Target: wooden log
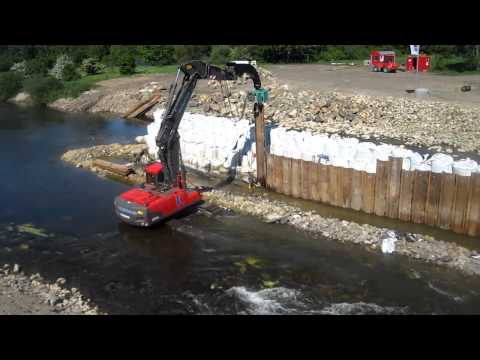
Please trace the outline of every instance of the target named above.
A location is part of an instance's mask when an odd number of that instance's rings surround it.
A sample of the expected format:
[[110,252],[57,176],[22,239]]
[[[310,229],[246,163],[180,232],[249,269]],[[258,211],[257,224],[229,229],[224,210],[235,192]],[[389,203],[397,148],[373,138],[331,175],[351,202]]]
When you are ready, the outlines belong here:
[[412,220],[414,223],[423,224],[425,223],[425,211],[429,180],[430,176],[430,171],[420,171],[416,170],[415,173],[413,194],[412,201]]
[[292,193],[292,188],[291,184],[292,180],[292,159],[283,157],[282,159],[283,165],[283,193],[286,195],[291,195]]
[[301,194],[301,160],[297,159],[292,159],[291,164],[291,174],[292,172],[291,179],[291,186],[292,190],[291,191],[291,195],[296,198],[299,198]]
[[327,204],[330,204],[330,190],[329,192],[330,185],[330,181],[329,166],[323,164],[319,164],[318,166],[319,170],[318,175],[319,190],[320,196],[320,201]]
[[108,171],[122,176],[126,176],[130,174],[133,170],[127,166],[126,165],[116,164],[108,161],[97,159],[93,161],[93,165],[100,168]]
[[310,185],[311,183],[310,193],[311,199],[315,201],[321,201],[320,194],[320,183],[319,178],[320,168],[319,164],[315,163],[311,162],[313,163],[310,163]]
[[352,175],[351,190],[352,194],[351,199],[351,208],[358,211],[362,209],[362,195],[363,191],[362,176],[362,172],[357,170],[352,169]]
[[349,168],[342,168],[343,179],[343,196],[342,207],[345,208],[350,209],[351,207],[352,195],[352,178],[353,170]]
[[438,220],[438,226],[443,229],[451,229],[451,215],[455,198],[455,175],[451,174],[442,174],[441,183],[441,189],[439,205]]
[[402,170],[401,173],[401,184],[400,188],[399,209],[399,219],[405,221],[410,222],[412,217],[412,204],[413,192],[415,173],[414,171]]
[[375,202],[376,174],[369,173],[365,172],[362,172],[362,186],[363,190],[362,199],[362,206],[361,210],[368,214],[372,214],[374,212]]
[[467,215],[466,220],[466,225],[465,232],[470,236],[480,236],[480,174],[472,174],[471,183],[471,188],[469,198],[469,206]]
[[451,224],[451,228],[454,232],[459,233],[464,233],[464,227],[465,221],[468,205],[468,201],[470,181],[471,176],[465,176],[455,175],[455,201],[453,207]]
[[256,153],[257,175],[257,181],[261,186],[265,186],[266,178],[266,157],[265,134],[264,106],[259,104],[259,110],[255,119],[256,146]]
[[388,178],[390,166],[390,161],[377,161],[376,175],[375,194],[374,213],[378,216],[385,216],[387,212],[387,204]]
[[441,186],[442,174],[436,173],[431,173],[430,179],[427,196],[425,214],[425,224],[432,226],[437,226],[438,220],[440,200]]
[[390,158],[390,170],[388,178],[387,206],[387,217],[394,219],[398,219],[399,217],[400,189],[401,191],[401,176],[403,160],[402,158]]
[[312,162],[302,160],[301,163],[302,185],[301,197],[304,199],[311,200],[311,166]]
[[126,118],[135,118],[144,114],[149,110],[155,105],[157,104],[161,97],[160,95],[156,94],[147,100],[137,105],[126,113],[125,113],[123,117]]

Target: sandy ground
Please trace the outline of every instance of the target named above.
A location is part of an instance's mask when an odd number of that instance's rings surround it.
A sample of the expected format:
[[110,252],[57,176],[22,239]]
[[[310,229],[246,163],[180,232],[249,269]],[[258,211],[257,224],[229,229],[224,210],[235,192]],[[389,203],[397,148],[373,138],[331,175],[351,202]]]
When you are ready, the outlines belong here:
[[[306,90],[329,91],[336,90],[348,94],[362,94],[378,96],[400,96],[410,98],[416,96],[406,93],[405,89],[426,88],[430,90],[429,99],[434,100],[463,103],[478,104],[480,100],[480,75],[439,75],[431,73],[411,73],[407,72],[387,73],[373,73],[365,66],[301,64],[299,65],[271,65],[266,67],[282,82],[286,83],[294,90]],[[459,89],[465,85],[471,85],[472,91],[463,93]]]
[[[400,96],[414,99],[416,95],[408,94],[405,89],[428,88],[431,94],[426,99],[459,103],[476,104],[480,103],[480,75],[439,75],[431,73],[415,73],[401,72],[384,74],[371,72],[367,66],[334,65],[310,64],[299,64],[297,65],[269,65],[265,67],[283,84],[287,84],[293,90],[315,90],[324,92],[339,91],[348,94],[364,94],[378,96]],[[126,89],[140,88],[146,83],[154,81],[167,86],[175,79],[175,74],[154,74],[114,79],[98,82],[99,90],[108,92]],[[207,87],[207,81],[199,81],[196,90],[199,94],[212,92],[214,89]],[[463,93],[459,89],[465,85],[471,85],[472,91]]]
[[50,306],[45,303],[37,296],[23,293],[18,290],[13,288],[7,284],[3,284],[0,280],[0,315],[49,315],[56,314]]

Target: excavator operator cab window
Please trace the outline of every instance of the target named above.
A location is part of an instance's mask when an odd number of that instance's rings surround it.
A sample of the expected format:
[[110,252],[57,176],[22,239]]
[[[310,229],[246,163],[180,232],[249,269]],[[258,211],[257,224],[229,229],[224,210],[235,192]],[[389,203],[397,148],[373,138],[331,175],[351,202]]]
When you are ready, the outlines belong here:
[[164,183],[165,179],[164,173],[163,172],[159,172],[161,173],[158,173],[156,177],[157,179],[157,183]]

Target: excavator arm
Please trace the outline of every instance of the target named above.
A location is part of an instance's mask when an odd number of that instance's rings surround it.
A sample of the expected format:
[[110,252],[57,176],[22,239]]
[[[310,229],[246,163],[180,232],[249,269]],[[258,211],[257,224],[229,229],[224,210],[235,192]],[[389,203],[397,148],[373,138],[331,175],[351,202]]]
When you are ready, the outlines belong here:
[[[156,142],[158,147],[158,157],[164,167],[164,178],[167,185],[177,185],[183,188],[185,179],[185,171],[181,157],[180,140],[178,132],[178,128],[196,86],[197,81],[203,79],[211,79],[221,81],[235,80],[240,76],[247,74],[252,81],[256,92],[262,93],[260,77],[255,67],[248,61],[236,61],[227,63],[225,69],[196,60],[181,65],[178,69],[175,82],[170,86],[169,95],[166,108],[164,112],[161,126],[156,138]],[[182,72],[183,78],[179,87],[179,77]],[[255,111],[258,107],[256,102]]]

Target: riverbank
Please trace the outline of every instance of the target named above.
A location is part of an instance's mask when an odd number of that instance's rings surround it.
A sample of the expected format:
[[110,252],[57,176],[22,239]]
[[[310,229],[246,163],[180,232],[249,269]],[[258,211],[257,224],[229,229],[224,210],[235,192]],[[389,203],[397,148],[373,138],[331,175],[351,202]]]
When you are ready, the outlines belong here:
[[29,314],[40,315],[97,315],[102,314],[95,305],[93,305],[89,299],[85,298],[77,288],[69,288],[65,278],[59,278],[53,283],[48,282],[38,273],[30,275],[25,274],[18,264],[3,264],[0,268],[0,315],[25,315]]
[[[204,193],[204,199],[211,204],[236,211],[240,213],[259,217],[265,222],[287,224],[299,230],[344,243],[351,243],[360,245],[367,249],[378,253],[391,251],[392,253],[458,270],[470,275],[480,275],[480,260],[476,252],[454,243],[442,241],[430,236],[422,234],[413,234],[397,232],[390,229],[333,218],[322,216],[314,211],[308,211],[284,201],[269,199],[267,192],[260,192],[255,196],[248,194],[246,189],[240,194],[219,189]],[[108,172],[95,168],[93,162],[96,158],[109,159],[121,159],[126,163],[131,162],[144,148],[143,144],[126,145],[112,144],[68,151],[62,156],[63,160],[75,166],[80,166],[101,176],[107,176]],[[133,184],[137,184],[143,181],[144,175],[140,167],[136,174],[129,177],[128,181]],[[196,183],[191,178],[192,185],[205,185]],[[389,245],[394,248],[388,250]]]
[[[311,80],[292,80],[284,68],[279,76],[261,68],[261,77],[265,88],[270,88],[270,97],[265,110],[266,122],[289,129],[309,131],[315,134],[341,134],[374,141],[382,141],[424,148],[426,150],[454,153],[480,154],[480,144],[477,140],[480,136],[480,130],[477,125],[480,120],[480,107],[474,103],[461,103],[454,101],[441,101],[427,94],[422,97],[389,96],[389,90],[385,89],[384,95],[362,91],[352,92],[344,89],[316,90],[320,85],[313,86]],[[146,114],[146,118],[153,119],[153,112],[164,107],[167,99],[168,87],[174,76],[169,73],[135,78],[129,83],[128,78],[110,80],[100,83],[97,89],[86,92],[74,99],[60,99],[49,105],[54,109],[68,111],[109,112],[123,114],[139,103],[151,97],[154,93],[160,95],[160,102]],[[227,85],[214,82],[200,82],[187,110],[188,112],[209,115],[250,119],[252,115],[250,110],[252,104],[247,101],[246,94],[252,87],[248,82],[241,80]],[[447,86],[443,83],[435,86]],[[296,71],[293,65],[291,71]],[[361,72],[360,76],[367,76]]]

